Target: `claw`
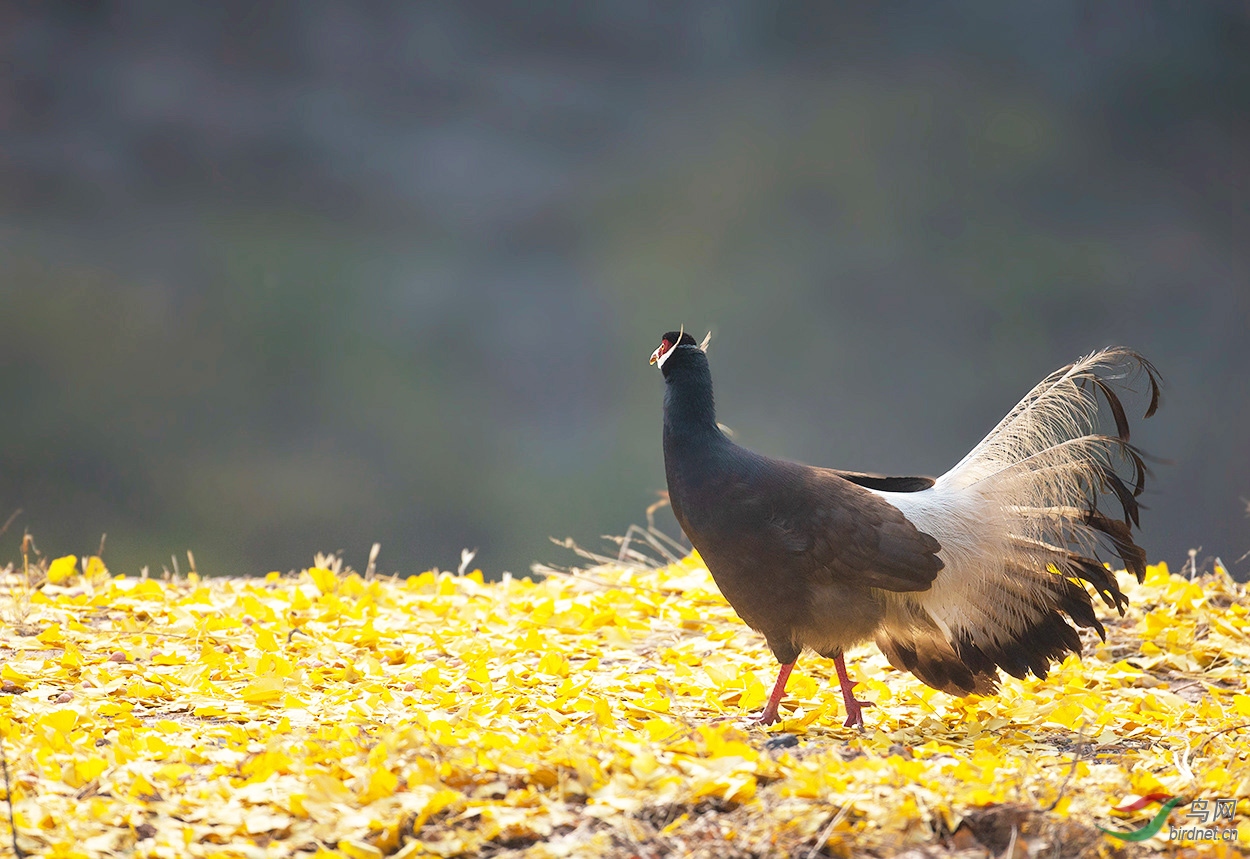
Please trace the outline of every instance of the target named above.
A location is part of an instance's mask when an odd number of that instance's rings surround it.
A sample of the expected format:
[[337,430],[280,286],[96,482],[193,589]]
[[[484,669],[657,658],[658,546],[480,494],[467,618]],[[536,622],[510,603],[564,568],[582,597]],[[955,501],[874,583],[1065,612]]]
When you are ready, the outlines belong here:
[[848,715],[843,727],[855,727],[864,728],[864,722],[862,714],[862,708],[876,706],[873,702],[865,701],[861,701],[851,697],[846,702]]
[[858,727],[863,729],[864,723],[862,708],[875,705],[871,702],[857,700],[852,693],[854,685],[847,674],[843,655],[839,653],[835,658],[835,666],[837,670],[847,712],[847,718],[843,727]]
[[769,713],[767,709],[757,717],[751,720],[749,724],[753,726],[765,727],[777,723],[780,719],[779,714],[775,712]]

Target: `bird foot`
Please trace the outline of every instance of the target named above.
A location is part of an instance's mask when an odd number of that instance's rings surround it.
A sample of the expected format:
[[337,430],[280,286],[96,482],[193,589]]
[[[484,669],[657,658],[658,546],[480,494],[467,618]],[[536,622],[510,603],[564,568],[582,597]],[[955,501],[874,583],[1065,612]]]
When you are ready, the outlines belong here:
[[845,727],[858,727],[863,731],[864,723],[862,712],[863,707],[875,706],[870,702],[857,700],[853,694],[853,689],[856,684],[850,679],[846,669],[843,654],[839,652],[835,657],[835,664],[847,713],[847,718],[844,724]]
[[864,721],[862,713],[862,708],[875,706],[873,702],[865,701],[861,701],[852,697],[845,700],[848,715],[843,727],[858,727],[862,730],[864,727]]
[[758,716],[750,721],[751,726],[765,727],[777,723],[780,719],[779,713],[775,707],[766,707],[764,711]]
[[773,724],[779,721],[779,709],[784,693],[786,683],[794,666],[794,661],[781,665],[777,680],[761,715],[752,723],[757,726],[765,726]]

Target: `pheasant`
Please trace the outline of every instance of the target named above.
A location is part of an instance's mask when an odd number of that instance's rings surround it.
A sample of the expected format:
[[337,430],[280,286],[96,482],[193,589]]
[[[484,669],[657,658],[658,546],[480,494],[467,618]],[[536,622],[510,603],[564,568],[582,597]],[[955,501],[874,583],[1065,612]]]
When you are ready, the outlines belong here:
[[[1129,442],[1129,422],[1114,384],[1144,374],[1149,386],[1148,418],[1159,406],[1159,375],[1151,363],[1124,347],[1100,350],[1045,377],[961,461],[940,477],[892,477],[804,465],[758,454],[733,443],[717,423],[707,348],[682,331],[667,332],[650,358],[665,380],[663,444],[666,477],[673,513],[728,601],[745,623],[762,634],[782,667],[759,723],[774,724],[792,667],[804,648],[834,660],[850,726],[865,724],[844,661],[845,649],[872,639],[893,666],[953,695],[994,693],[1001,669],[1013,677],[1046,677],[1051,662],[1082,649],[1077,627],[1093,629],[1105,639],[1087,584],[1109,606],[1123,614],[1127,599],[1100,557],[1109,550],[1141,582],[1146,572],[1146,554],[1133,540],[1147,471],[1140,451]],[[1114,436],[1097,432],[1100,393],[1115,422]],[[1122,517],[1105,513],[1106,501],[1118,504]]]

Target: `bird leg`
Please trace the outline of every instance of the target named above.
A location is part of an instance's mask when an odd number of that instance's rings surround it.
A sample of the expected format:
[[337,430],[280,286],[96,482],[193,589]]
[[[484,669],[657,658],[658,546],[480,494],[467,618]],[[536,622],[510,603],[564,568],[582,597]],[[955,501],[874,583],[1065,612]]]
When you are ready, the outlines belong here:
[[[857,700],[853,695],[852,691],[855,684],[850,680],[845,664],[843,654],[839,653],[835,658],[835,664],[847,712],[847,718],[844,724],[845,727],[857,726],[863,729],[864,723],[861,708],[874,706],[872,702]],[[775,690],[774,697],[780,697]]]
[[796,662],[781,665],[778,677],[763,713],[755,722],[759,725],[770,725],[778,721],[779,717],[778,710],[780,702],[784,694],[786,684]]

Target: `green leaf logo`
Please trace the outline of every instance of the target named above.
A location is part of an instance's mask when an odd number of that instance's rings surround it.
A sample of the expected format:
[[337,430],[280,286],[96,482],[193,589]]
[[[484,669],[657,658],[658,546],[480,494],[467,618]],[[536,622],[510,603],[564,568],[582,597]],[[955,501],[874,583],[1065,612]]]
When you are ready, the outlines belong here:
[[1169,814],[1176,806],[1186,801],[1183,797],[1173,797],[1167,801],[1153,819],[1143,827],[1135,831],[1127,832],[1114,831],[1101,827],[1097,827],[1103,832],[1122,841],[1138,842],[1146,840],[1158,833],[1166,821]]

